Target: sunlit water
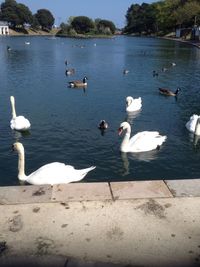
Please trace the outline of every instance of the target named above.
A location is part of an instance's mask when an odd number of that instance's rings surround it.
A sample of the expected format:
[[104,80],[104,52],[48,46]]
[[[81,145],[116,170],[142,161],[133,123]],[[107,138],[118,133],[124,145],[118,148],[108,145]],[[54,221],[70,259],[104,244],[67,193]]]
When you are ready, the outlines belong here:
[[[26,174],[30,173],[44,164],[54,161],[60,161],[81,168],[96,165],[96,169],[88,174],[84,180],[86,182],[119,181],[161,179],[199,178],[200,144],[195,145],[193,138],[185,128],[185,124],[193,113],[200,114],[200,50],[194,47],[171,41],[151,38],[119,37],[112,39],[91,39],[87,40],[79,39],[35,37],[0,37],[0,185],[14,185],[19,184],[17,177],[17,165],[18,157],[16,153],[12,152],[11,146],[17,140],[24,144],[26,155]],[[117,130],[121,122],[127,120],[132,124],[132,134],[145,130],[157,130],[162,134],[167,136],[167,142],[158,150],[147,153],[131,154],[120,154],[119,148],[122,138],[118,136]],[[31,122],[32,126],[29,134],[23,135],[10,129],[11,110],[9,98],[11,94],[15,96],[17,114],[26,116]],[[125,110],[125,98],[129,95],[136,97],[142,96],[143,106],[141,111],[128,117]],[[68,88],[68,80],[81,79],[86,75],[88,79],[88,86],[86,90]],[[174,90],[178,87],[182,89],[176,101],[175,97],[165,97],[158,94],[158,87],[168,87]],[[97,126],[101,119],[105,119],[110,124],[108,129],[103,136]],[[67,67],[75,68],[76,74],[67,78],[65,71]],[[153,70],[160,72],[158,78],[152,75]],[[125,68],[131,71],[126,75],[122,74]],[[175,67],[170,66],[171,62],[177,62]],[[163,67],[169,68],[166,72],[161,71]],[[7,51],[7,45],[11,47],[12,51]],[[30,45],[26,45],[24,41],[30,41]],[[67,58],[69,66],[64,66]]]

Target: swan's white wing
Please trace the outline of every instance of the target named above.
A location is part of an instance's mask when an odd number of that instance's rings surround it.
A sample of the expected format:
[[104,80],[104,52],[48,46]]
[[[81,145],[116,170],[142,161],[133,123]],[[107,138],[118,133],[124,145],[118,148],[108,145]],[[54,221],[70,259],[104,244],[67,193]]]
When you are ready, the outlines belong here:
[[131,138],[129,142],[130,153],[131,151],[136,152],[149,151],[157,148],[157,146],[159,146],[166,140],[166,136],[162,136],[156,131],[144,131],[139,133],[138,133]]
[[190,132],[194,133],[198,117],[199,117],[199,116],[195,114],[191,116],[189,121],[187,122],[185,126],[186,126],[186,127]]
[[84,178],[84,177],[90,170],[94,169],[94,167],[86,168],[87,169],[78,170],[74,169],[74,167],[70,165],[65,165],[64,163],[54,162],[53,163],[47,164],[43,166],[28,176],[27,181],[28,182],[32,184],[38,185],[45,184],[49,184],[54,185],[52,184],[69,183],[74,181],[78,181]]
[[142,102],[141,97],[138,98],[133,100],[133,103],[137,104],[141,104]]
[[141,142],[146,139],[152,137],[152,138],[160,134],[158,133],[160,132],[154,131],[155,132],[149,131],[142,131],[144,132],[140,132],[131,137],[129,141],[129,145],[132,146],[135,142],[139,142],[137,143]]
[[125,109],[129,112],[131,112],[141,109],[142,105],[142,101],[140,96],[139,98],[135,99],[133,99],[132,103]]
[[17,116],[17,117],[13,119],[10,121],[10,125],[11,129],[15,130],[19,130],[20,131],[29,129],[31,126],[31,125],[28,119],[27,119],[23,116]]

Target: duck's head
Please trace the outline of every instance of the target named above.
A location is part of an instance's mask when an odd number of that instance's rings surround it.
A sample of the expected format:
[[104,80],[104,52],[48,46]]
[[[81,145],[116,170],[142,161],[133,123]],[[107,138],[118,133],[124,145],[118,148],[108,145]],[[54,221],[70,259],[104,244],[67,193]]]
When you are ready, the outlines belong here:
[[98,127],[99,129],[104,130],[108,128],[108,124],[105,120],[101,120]]
[[118,134],[121,135],[123,131],[127,129],[129,127],[130,127],[129,123],[127,122],[123,122],[119,125],[121,126],[118,128]]
[[123,72],[123,74],[128,74],[129,72],[129,70],[128,69],[124,69]]
[[86,75],[83,79],[83,83],[87,83],[86,82],[88,79]]
[[177,95],[181,89],[182,88],[178,87],[175,93]]

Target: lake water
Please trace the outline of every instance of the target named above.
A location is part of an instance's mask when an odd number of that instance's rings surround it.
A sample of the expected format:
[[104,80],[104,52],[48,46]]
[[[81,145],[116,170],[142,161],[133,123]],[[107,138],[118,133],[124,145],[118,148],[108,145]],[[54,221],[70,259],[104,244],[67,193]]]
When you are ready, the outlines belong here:
[[[177,42],[159,39],[126,37],[121,37],[110,39],[83,39],[32,37],[0,37],[0,181],[0,185],[18,185],[17,172],[18,155],[12,151],[11,146],[17,140],[24,144],[26,155],[26,174],[30,173],[44,164],[55,161],[59,161],[81,168],[96,165],[96,169],[87,175],[83,182],[124,181],[137,180],[199,178],[200,144],[195,145],[193,138],[185,128],[185,124],[193,113],[200,114],[200,49]],[[168,137],[161,149],[149,153],[129,154],[121,154],[119,148],[122,138],[118,136],[117,130],[121,122],[128,120],[132,126],[132,134],[145,130],[157,130]],[[17,115],[25,115],[30,121],[32,126],[29,134],[23,135],[10,129],[11,110],[9,97],[15,95]],[[129,95],[142,98],[143,103],[142,110],[134,116],[127,116],[125,109],[125,98]],[[82,79],[86,74],[88,78],[88,86],[86,90],[68,88],[68,80]],[[168,87],[175,91],[178,86],[182,89],[177,99],[163,96],[158,93],[158,87]],[[104,119],[110,124],[108,129],[103,136],[97,127],[100,119]],[[76,69],[76,74],[67,78],[65,71],[67,67]],[[153,70],[160,72],[158,78],[152,75]],[[127,75],[122,74],[124,69],[131,70]],[[161,71],[163,67],[169,68],[166,72]],[[65,60],[69,61],[69,66],[65,67]],[[175,67],[169,66],[173,62],[177,62]],[[7,51],[7,46],[11,47],[12,51]],[[25,45],[26,41],[30,41],[30,45]]]

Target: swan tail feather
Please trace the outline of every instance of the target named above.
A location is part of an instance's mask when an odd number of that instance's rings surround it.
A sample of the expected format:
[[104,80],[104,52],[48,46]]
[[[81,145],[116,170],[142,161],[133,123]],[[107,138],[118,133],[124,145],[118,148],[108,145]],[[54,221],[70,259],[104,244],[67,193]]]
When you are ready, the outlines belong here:
[[86,174],[90,171],[96,168],[96,166],[91,166],[91,167],[84,169],[81,170],[83,174]]
[[87,174],[89,172],[96,168],[96,166],[91,166],[91,167],[79,170],[80,171],[76,170],[80,173],[79,174],[73,181],[77,181],[75,182],[82,180]]
[[91,167],[84,169],[81,170],[81,174],[82,178],[86,175],[88,175],[86,174],[96,168],[96,166],[91,166]]
[[168,136],[159,136],[159,141],[158,145],[162,145],[162,143],[166,141],[167,137]]

